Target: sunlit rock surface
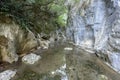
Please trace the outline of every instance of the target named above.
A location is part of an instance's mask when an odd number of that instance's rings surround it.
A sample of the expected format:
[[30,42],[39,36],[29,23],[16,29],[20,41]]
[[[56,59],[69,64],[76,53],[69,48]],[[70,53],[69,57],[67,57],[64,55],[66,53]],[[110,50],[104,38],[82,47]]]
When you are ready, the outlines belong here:
[[18,59],[18,55],[16,53],[15,44],[16,46],[15,39],[16,39],[15,36],[16,36],[18,32],[18,28],[19,29],[17,25],[13,24],[14,25],[10,24],[0,24],[0,52],[1,54],[0,55],[2,56],[2,60],[5,61],[12,63],[13,61],[17,61]]
[[2,58],[2,62],[3,61],[11,63],[18,60],[18,54],[20,55],[28,53],[30,50],[34,48],[38,45],[37,40],[36,41],[33,33],[29,31],[30,32],[26,33],[22,30],[21,31],[20,27],[13,22],[14,23],[8,23],[10,24],[4,23],[0,23],[0,54]]
[[25,55],[22,59],[22,61],[27,64],[33,64],[38,61],[41,57],[40,56],[33,53],[29,53],[31,54]]
[[[73,2],[69,0],[67,0],[69,11],[68,23],[68,28],[66,29],[66,33],[69,41],[70,40],[73,41],[75,44],[80,46],[81,47],[86,49],[86,50],[90,49],[94,50],[94,53],[100,53],[100,55],[105,54],[106,54],[110,57],[106,57],[110,59],[110,60],[109,64],[113,67],[119,71],[120,65],[117,64],[120,64],[119,57],[120,59],[119,53],[120,55],[120,1],[118,0],[82,0],[75,2]],[[105,57],[104,55],[103,57]]]
[[65,47],[64,50],[73,50],[73,48],[69,47]]
[[[5,16],[3,17],[5,17],[4,20],[5,21],[7,22],[2,22],[2,20],[0,20],[0,61],[3,61],[11,63],[18,61],[18,57],[20,56],[20,57],[25,55],[26,54],[36,50],[37,50],[39,46],[39,48],[48,49],[50,42],[49,40],[41,40],[41,37],[38,37],[36,38],[34,33],[28,29],[27,30],[27,31],[21,29],[21,27],[11,20],[9,17]],[[6,19],[7,18],[9,19]]]
[[12,79],[15,75],[16,73],[16,69],[15,71],[11,70],[7,70],[0,73],[0,80],[11,80],[11,77]]

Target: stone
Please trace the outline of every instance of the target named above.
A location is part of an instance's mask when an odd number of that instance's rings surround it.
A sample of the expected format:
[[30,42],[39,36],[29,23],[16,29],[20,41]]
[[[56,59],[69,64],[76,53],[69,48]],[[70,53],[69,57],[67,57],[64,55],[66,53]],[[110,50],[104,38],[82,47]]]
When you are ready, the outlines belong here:
[[98,80],[108,80],[107,76],[103,75],[98,75]]
[[0,80],[11,80],[11,77],[12,79],[15,75],[17,71],[15,70],[7,70],[0,73]]
[[60,68],[56,70],[51,72],[51,74],[52,76],[59,75],[61,76],[61,80],[68,80],[67,74],[65,70],[66,68],[66,64],[65,64],[60,67]]
[[111,65],[112,65],[114,69],[116,69],[119,73],[120,69],[120,57],[119,59],[120,55],[119,53],[113,53],[111,54],[110,55]]
[[30,54],[23,56],[22,61],[23,62],[27,64],[33,64],[39,60],[40,59],[42,58],[40,56],[33,53],[30,53]]
[[39,37],[38,42],[39,44],[42,49],[48,49],[49,47],[49,45],[51,41],[47,40],[43,40],[40,38]]

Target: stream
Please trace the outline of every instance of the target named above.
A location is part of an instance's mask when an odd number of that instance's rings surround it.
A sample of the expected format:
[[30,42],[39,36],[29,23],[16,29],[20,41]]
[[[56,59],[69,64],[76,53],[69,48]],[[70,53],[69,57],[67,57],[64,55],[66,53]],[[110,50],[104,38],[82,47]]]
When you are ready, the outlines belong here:
[[[19,61],[16,63],[9,66],[8,68],[11,69],[15,70],[16,68],[17,72],[16,75],[10,80],[119,80],[120,78],[120,74],[116,72],[111,68],[104,63],[105,62],[101,60],[94,55],[96,54],[90,53],[78,47],[76,47],[73,45],[65,43],[62,44],[56,45],[55,45],[46,50],[38,50],[33,53],[35,53],[41,56],[42,58],[37,62],[33,65],[29,65],[25,64],[20,61]],[[66,48],[68,49],[65,49]]]

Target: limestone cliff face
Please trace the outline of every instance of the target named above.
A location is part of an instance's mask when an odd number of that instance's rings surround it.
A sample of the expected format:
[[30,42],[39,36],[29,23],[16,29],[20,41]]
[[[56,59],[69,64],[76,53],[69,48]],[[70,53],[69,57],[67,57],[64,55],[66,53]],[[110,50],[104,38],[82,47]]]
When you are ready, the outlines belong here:
[[0,62],[3,61],[11,63],[18,60],[18,58],[23,56],[29,53],[41,48],[42,49],[48,49],[50,43],[52,44],[56,40],[62,39],[61,35],[60,37],[59,34],[61,32],[57,32],[57,30],[55,35],[55,33],[51,33],[48,35],[44,33],[37,33],[37,35],[36,35],[30,30],[26,27],[26,30],[22,29],[21,29],[20,25],[16,24],[9,16],[0,15]]
[[[17,54],[25,54],[29,52],[30,52],[30,50],[38,45],[37,41],[32,33],[33,32],[24,32],[24,30],[21,30],[19,26],[13,22],[12,21],[7,23],[5,22],[0,21],[0,54],[1,58],[0,56],[0,61],[3,61],[11,63],[18,60],[19,55]],[[4,18],[3,20],[7,21],[9,21]]]
[[94,49],[96,51],[101,54],[107,54],[112,66],[119,71],[120,69],[120,33],[120,1],[118,0],[81,0],[77,2],[72,2],[69,0],[67,4],[68,4],[69,11],[68,14],[68,27],[66,31],[66,32],[68,39],[74,41],[75,44],[78,45],[82,47]]

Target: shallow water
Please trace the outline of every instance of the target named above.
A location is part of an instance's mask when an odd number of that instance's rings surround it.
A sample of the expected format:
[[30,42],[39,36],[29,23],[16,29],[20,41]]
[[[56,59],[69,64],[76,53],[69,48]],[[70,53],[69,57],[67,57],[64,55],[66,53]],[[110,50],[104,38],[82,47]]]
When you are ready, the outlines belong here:
[[19,63],[21,64],[17,67],[18,72],[17,70],[17,74],[14,79],[15,80],[68,80],[66,76],[65,67],[66,69],[66,63],[64,50],[64,46],[62,44],[61,46],[57,47],[59,46],[55,46],[46,50],[41,51],[41,50],[36,51],[34,52],[42,57],[38,62],[37,62],[33,65],[27,65],[23,63]]
[[[42,57],[38,62],[33,65],[27,65],[23,63],[20,61],[17,63],[9,67],[11,69],[16,69],[17,71],[17,72],[16,76],[12,79],[10,80],[119,80],[120,78],[119,74],[106,65],[103,61],[97,58],[94,54],[90,53],[87,52],[79,48],[72,45],[66,44],[59,45],[55,45],[52,47],[46,50],[38,50],[34,52]],[[74,49],[69,50],[65,50],[63,49],[67,47],[72,48]]]

